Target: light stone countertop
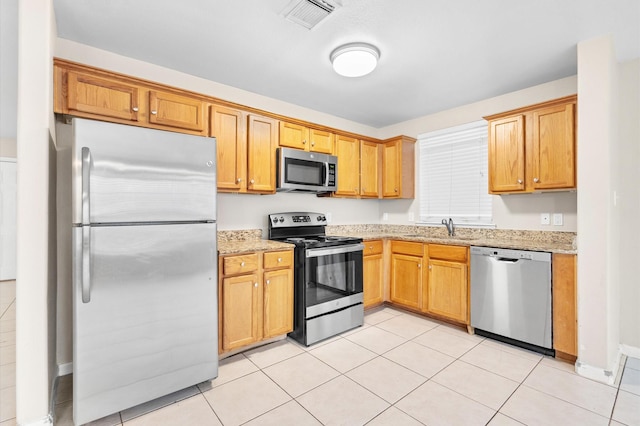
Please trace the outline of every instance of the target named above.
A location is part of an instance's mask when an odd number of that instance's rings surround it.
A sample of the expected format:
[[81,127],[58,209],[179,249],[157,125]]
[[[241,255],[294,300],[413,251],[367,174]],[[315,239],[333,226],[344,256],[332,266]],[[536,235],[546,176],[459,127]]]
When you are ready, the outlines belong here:
[[[328,235],[352,236],[361,238],[365,240],[390,239],[428,243],[491,247],[537,251],[567,254],[577,254],[577,249],[575,243],[576,233],[572,232],[535,231],[458,228],[454,237],[448,237],[444,227],[401,225],[376,225],[328,225],[326,231]],[[218,231],[218,250],[220,255],[234,254],[258,251],[268,251],[294,249],[292,244],[262,239],[262,229],[251,229],[250,230]]]

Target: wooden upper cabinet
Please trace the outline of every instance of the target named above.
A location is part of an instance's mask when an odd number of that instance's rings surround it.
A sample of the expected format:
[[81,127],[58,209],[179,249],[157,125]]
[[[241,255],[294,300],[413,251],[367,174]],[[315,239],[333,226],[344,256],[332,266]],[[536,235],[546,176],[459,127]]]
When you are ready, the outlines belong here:
[[246,114],[242,111],[217,105],[212,105],[210,113],[210,135],[216,138],[217,146],[217,186],[219,191],[228,192],[239,192],[246,189],[247,149]]
[[517,115],[512,117],[491,121],[489,125],[488,153],[489,165],[488,169],[489,181],[489,193],[523,191],[525,187],[525,152],[524,115]]
[[570,190],[576,188],[576,174],[575,109],[578,98],[574,95],[502,113],[484,118],[489,121],[489,148],[488,152],[489,172],[489,192],[494,194],[521,192],[531,192],[541,190]]
[[278,121],[264,116],[249,114],[248,119],[247,160],[247,192],[266,193],[274,193],[276,189],[276,151],[278,143]]
[[336,135],[335,153],[338,159],[337,168],[337,189],[335,192],[336,195],[345,196],[351,196],[355,197],[359,195],[360,191],[359,160],[360,162],[359,140],[355,138],[349,137],[342,135]]
[[283,121],[280,121],[279,126],[280,133],[279,134],[279,146],[305,150],[309,151],[309,129],[304,126]]
[[153,124],[196,131],[206,133],[206,110],[207,104],[202,100],[195,98],[162,91],[149,90],[149,122]]
[[386,140],[383,145],[382,158],[382,198],[414,198],[415,178],[415,145],[416,139],[405,136],[401,136],[393,139]]
[[279,141],[279,146],[294,148],[309,151],[329,154],[333,154],[333,148],[334,138],[333,133],[317,129],[309,128],[303,125],[280,121],[279,130],[280,130]]
[[311,128],[309,131],[310,147],[310,151],[328,154],[333,154],[334,142],[334,134],[330,132]]
[[138,87],[107,78],[103,78],[79,72],[68,71],[66,82],[66,106],[69,113],[79,113],[83,116],[87,114],[115,118],[134,122],[138,121],[140,94]]
[[362,197],[378,198],[380,195],[380,144],[368,141],[360,141],[360,193]]
[[575,151],[574,120],[574,103],[541,109],[533,112],[533,123],[532,182],[534,189],[544,189],[571,188],[575,187]]

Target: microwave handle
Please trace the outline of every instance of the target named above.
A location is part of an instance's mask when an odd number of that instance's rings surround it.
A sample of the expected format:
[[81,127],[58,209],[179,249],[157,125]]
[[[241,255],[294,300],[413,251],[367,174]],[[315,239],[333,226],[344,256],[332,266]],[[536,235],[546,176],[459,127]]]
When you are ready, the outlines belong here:
[[329,164],[328,162],[324,162],[323,164],[324,174],[324,184],[325,186],[328,185],[329,181]]

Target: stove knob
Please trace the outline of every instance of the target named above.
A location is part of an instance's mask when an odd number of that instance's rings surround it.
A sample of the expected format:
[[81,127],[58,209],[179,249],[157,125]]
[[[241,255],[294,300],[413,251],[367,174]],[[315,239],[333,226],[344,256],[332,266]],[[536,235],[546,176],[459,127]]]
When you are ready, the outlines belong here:
[[284,222],[284,218],[282,217],[280,217],[279,220],[281,223]]
[[274,224],[278,222],[278,218],[274,217],[273,218],[272,220]]
[[317,219],[317,221],[322,221],[323,219],[323,217],[322,216],[318,216]]

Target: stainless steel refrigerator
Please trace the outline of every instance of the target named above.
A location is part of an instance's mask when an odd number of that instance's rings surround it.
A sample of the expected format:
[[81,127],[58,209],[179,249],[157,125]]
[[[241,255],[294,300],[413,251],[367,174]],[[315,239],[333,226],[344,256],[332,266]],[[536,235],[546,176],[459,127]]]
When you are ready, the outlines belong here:
[[215,139],[75,118],[72,122],[73,352],[73,415],[75,424],[82,424],[216,377],[218,369],[216,194]]

